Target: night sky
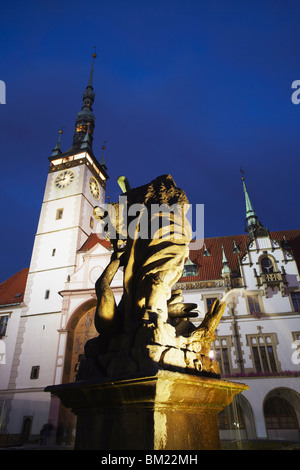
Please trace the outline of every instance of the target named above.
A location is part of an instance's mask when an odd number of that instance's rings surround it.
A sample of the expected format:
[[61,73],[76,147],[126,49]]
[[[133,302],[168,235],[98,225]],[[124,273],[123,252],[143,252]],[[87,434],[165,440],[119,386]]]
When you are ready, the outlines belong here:
[[300,2],[295,0],[179,0],[16,1],[0,2],[0,79],[6,83],[6,104],[0,104],[1,169],[1,260],[0,283],[29,264],[49,166],[48,158],[57,142],[59,129],[63,126],[62,151],[71,147],[76,115],[82,105],[82,94],[88,82],[94,45],[97,53],[94,75],[95,102],[93,108],[96,119],[93,149],[96,156],[101,160],[101,145],[107,140],[105,158],[109,176],[107,191],[111,201],[118,199],[119,189],[116,180],[119,175],[126,175],[132,187],[147,183],[157,176],[170,173],[178,186],[184,189],[191,204],[205,204],[205,237],[244,233],[245,209],[240,167],[244,170],[251,200],[262,223],[272,231],[300,228],[299,209],[300,105],[292,104],[292,82],[300,79],[300,45],[299,36]]

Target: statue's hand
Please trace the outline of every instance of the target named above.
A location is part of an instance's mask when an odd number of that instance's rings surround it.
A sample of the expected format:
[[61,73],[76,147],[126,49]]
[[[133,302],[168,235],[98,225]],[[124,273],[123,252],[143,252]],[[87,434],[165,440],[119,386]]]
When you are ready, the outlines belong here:
[[183,303],[179,302],[179,303],[168,305],[168,315],[171,319],[178,318],[193,317],[197,317],[198,313],[194,311],[197,307],[197,304],[191,303]]
[[183,298],[181,289],[176,289],[178,290],[173,291],[171,297],[168,301],[167,305],[168,311],[168,315],[170,319],[189,317],[197,317],[199,313],[195,312],[191,312],[197,308],[197,304],[191,303],[183,303]]

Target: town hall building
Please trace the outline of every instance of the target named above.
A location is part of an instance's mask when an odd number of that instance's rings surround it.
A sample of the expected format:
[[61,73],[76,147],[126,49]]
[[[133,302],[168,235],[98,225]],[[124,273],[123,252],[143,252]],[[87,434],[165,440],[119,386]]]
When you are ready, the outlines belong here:
[[[93,207],[105,203],[105,191],[108,172],[103,156],[97,158],[93,151],[93,136],[95,128],[93,77],[94,56],[89,82],[83,94],[83,105],[76,118],[72,145],[66,152],[62,152],[60,139],[49,157],[49,168],[42,205],[29,268],[24,268],[0,285],[0,434],[22,435],[25,440],[37,441],[44,424],[51,423],[53,443],[73,444],[76,420],[72,413],[61,406],[59,400],[44,391],[46,386],[74,381],[82,358],[86,341],[97,335],[94,325],[94,315],[96,304],[95,283],[109,262],[112,252],[111,243],[99,235]],[[198,317],[193,319],[195,326],[199,325],[215,299],[226,300],[226,308],[211,348],[211,355],[219,362],[222,378],[247,384],[250,389],[237,396],[232,404],[219,414],[219,428],[222,442],[237,441],[243,442],[262,439],[296,442],[300,440],[300,229],[271,232],[261,223],[253,206],[243,176],[241,187],[245,197],[246,233],[205,239],[202,247],[195,250],[192,244],[181,277],[174,288],[182,290],[184,301],[197,304]],[[123,274],[120,268],[111,284],[117,303],[121,298],[123,290]]]

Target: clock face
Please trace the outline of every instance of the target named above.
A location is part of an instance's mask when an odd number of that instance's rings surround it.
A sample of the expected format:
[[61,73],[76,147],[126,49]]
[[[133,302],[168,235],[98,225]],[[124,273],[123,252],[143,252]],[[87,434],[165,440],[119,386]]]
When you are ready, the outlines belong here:
[[99,200],[100,198],[100,188],[99,184],[95,178],[93,177],[91,177],[89,181],[89,185],[90,191],[94,199]]
[[57,189],[63,189],[71,185],[75,179],[75,172],[71,170],[64,170],[58,174],[54,181],[54,184]]

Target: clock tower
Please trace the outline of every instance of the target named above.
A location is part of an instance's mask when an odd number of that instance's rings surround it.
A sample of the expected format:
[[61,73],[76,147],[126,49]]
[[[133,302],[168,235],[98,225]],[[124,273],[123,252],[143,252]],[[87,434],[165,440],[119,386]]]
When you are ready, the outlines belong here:
[[62,298],[59,292],[65,289],[65,284],[76,269],[77,259],[77,252],[94,230],[93,210],[95,206],[104,203],[107,174],[104,159],[99,162],[94,154],[92,145],[95,120],[92,107],[95,97],[93,89],[93,71],[96,54],[93,54],[93,59],[89,82],[83,94],[83,105],[76,118],[73,142],[69,150],[62,152],[61,147],[61,139],[62,131],[60,131],[58,142],[49,159],[49,168],[40,216],[32,254],[24,300],[25,305],[22,312],[22,333],[19,339],[20,349],[15,365],[17,371],[13,371],[11,387],[21,388],[32,387],[31,368],[39,365],[39,377],[34,382],[35,386],[43,387],[49,383],[49,377],[54,376],[55,359],[58,345],[52,344],[60,325]]
[[93,89],[93,71],[96,54],[93,54],[93,60],[88,84],[83,94],[83,105],[76,118],[72,147],[63,153],[61,149],[61,139],[62,131],[60,131],[58,143],[49,158],[50,164],[39,222],[34,244],[28,280],[31,292],[30,301],[26,302],[28,311],[32,314],[48,311],[54,312],[61,310],[61,298],[59,294],[68,278],[74,272],[76,265],[76,253],[93,231],[94,224],[93,213],[93,206],[104,203],[107,174],[104,162],[99,163],[94,154],[92,146],[95,123],[95,118],[92,107],[95,97]]

